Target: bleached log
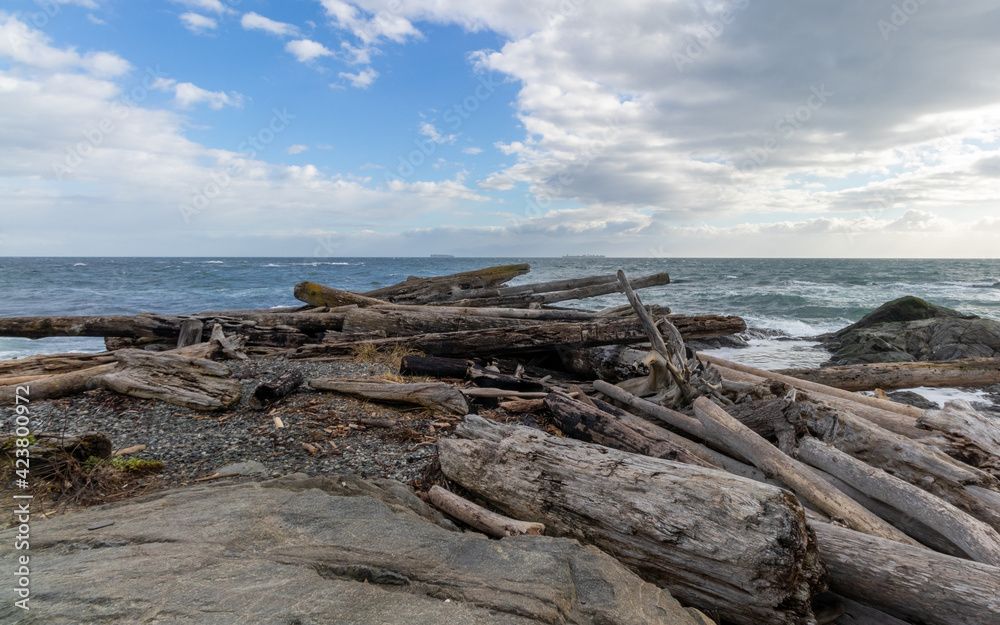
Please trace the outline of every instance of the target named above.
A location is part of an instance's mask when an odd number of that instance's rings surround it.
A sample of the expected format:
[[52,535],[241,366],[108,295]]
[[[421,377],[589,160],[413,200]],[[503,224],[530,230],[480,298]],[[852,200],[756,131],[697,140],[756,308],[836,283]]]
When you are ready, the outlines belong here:
[[156,354],[140,350],[124,349],[115,353],[119,363],[114,371],[96,376],[87,384],[91,388],[104,388],[135,397],[159,400],[197,410],[225,410],[237,404],[241,397],[241,384],[232,378],[232,371],[224,364],[203,359],[161,352]]
[[[495,306],[526,307],[530,305],[544,305],[573,300],[583,299],[616,293],[624,292],[623,288],[615,279],[607,282],[566,290],[543,293],[517,293],[509,295],[494,297],[481,297],[451,301],[449,305],[474,307],[483,306]],[[634,279],[630,281],[633,288],[638,289],[669,284],[669,276],[666,272]]]
[[372,401],[405,403],[422,406],[429,409],[457,415],[465,415],[472,411],[471,405],[462,393],[446,384],[438,382],[432,383],[394,383],[386,381],[363,380],[346,378],[317,378],[309,380],[308,384],[312,389],[337,392]]
[[984,387],[1000,383],[1000,358],[970,358],[946,361],[920,362],[877,363],[803,369],[786,369],[776,371],[778,373],[848,391],[869,391],[880,389],[886,391],[922,387]]
[[451,299],[453,294],[464,291],[484,289],[497,286],[530,271],[530,264],[514,264],[512,265],[496,266],[465,272],[425,278],[411,277],[400,283],[366,292],[365,296],[398,303],[421,304]]
[[831,517],[842,521],[854,529],[877,536],[913,545],[919,544],[836,489],[805,465],[786,455],[705,397],[699,397],[693,403],[694,410],[712,442],[736,453],[745,458],[770,477],[779,479]]
[[204,329],[204,323],[198,319],[187,319],[181,323],[179,334],[175,348],[181,348],[196,344],[201,342],[202,336]]
[[1000,535],[987,524],[977,520],[941,499],[911,484],[872,467],[833,447],[820,442],[813,437],[804,437],[799,442],[797,454],[800,459],[839,478],[871,497],[908,513],[948,539],[976,561],[1000,567]]
[[544,535],[545,528],[544,524],[519,521],[490,511],[462,497],[435,485],[428,491],[428,497],[433,505],[446,514],[492,536],[500,538],[510,536],[527,534],[534,535]]
[[345,314],[343,332],[385,332],[387,336],[411,336],[424,334],[489,329],[511,328],[535,326],[545,322],[541,320],[477,316],[455,313],[441,314],[429,307],[421,307],[416,310],[403,310],[410,307],[401,307],[393,309],[373,308],[359,308]]
[[[53,375],[22,384],[7,385],[0,388],[0,405],[13,405],[16,395],[26,396],[32,401],[47,399],[55,399],[78,394],[84,392],[92,378],[111,372],[116,368],[115,362],[75,371]],[[28,388],[28,393],[18,389]]]
[[801,507],[788,492],[710,469],[623,452],[546,434],[532,428],[502,425],[469,415],[456,431],[460,439],[442,439],[437,446],[444,475],[517,518],[545,523],[548,534],[573,537],[597,545],[683,602],[705,610],[716,610],[733,623],[755,625],[814,623],[808,599],[821,587],[823,572]]
[[69,353],[61,354],[37,355],[16,359],[0,361],[0,376],[6,377],[17,376],[46,376],[69,372],[115,362],[115,358],[112,352],[103,352],[90,354]]
[[442,315],[461,315],[467,317],[489,317],[511,319],[543,321],[590,321],[597,320],[599,316],[595,312],[572,309],[532,309],[510,308],[482,307],[472,308],[447,305],[435,306],[392,304],[379,306],[376,310],[426,312],[436,313]]
[[995,625],[1000,609],[1000,568],[957,558],[883,539],[826,523],[810,522],[810,527],[815,531],[822,560],[829,570],[831,591],[875,607],[914,624],[931,625]]
[[939,434],[936,438],[939,447],[952,457],[989,472],[1000,479],[1000,421],[980,415],[968,402],[962,400],[948,401],[942,410],[928,410],[917,420],[917,424]]

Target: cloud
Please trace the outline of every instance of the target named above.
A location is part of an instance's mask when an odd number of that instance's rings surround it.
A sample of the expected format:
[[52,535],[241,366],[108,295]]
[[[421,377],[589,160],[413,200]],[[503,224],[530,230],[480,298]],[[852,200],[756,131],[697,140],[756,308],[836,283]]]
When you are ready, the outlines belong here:
[[290,146],[285,150],[287,153],[292,155],[299,154],[308,150],[309,148],[308,146],[301,144],[297,144]]
[[123,75],[131,69],[131,65],[123,58],[110,52],[90,52],[81,55],[72,47],[59,49],[50,45],[51,39],[40,31],[30,28],[15,17],[0,11],[0,56],[6,56],[15,62],[30,67],[50,71],[65,71],[81,69],[95,76],[106,78],[113,78]]
[[457,138],[458,135],[453,134],[447,135],[442,135],[434,125],[428,122],[421,123],[419,133],[429,138],[436,143],[441,144],[453,144]]
[[401,15],[401,9],[395,12],[379,5],[362,8],[363,3],[350,3],[339,0],[320,0],[328,16],[336,27],[350,32],[367,46],[383,40],[387,40],[399,43],[411,38],[419,38],[421,34],[410,21]]
[[214,110],[218,110],[228,106],[239,108],[243,106],[246,97],[236,92],[212,92],[199,87],[189,82],[180,83],[173,79],[159,78],[152,84],[154,88],[164,91],[173,91],[176,105],[183,109],[192,109],[195,105],[204,103]]
[[181,21],[188,30],[196,34],[201,34],[209,30],[213,30],[217,28],[218,24],[217,20],[213,18],[201,15],[196,13],[188,12],[179,16]]
[[179,3],[192,8],[214,13],[223,14],[227,14],[233,12],[233,10],[224,5],[220,0],[173,0],[173,2]]
[[323,56],[332,56],[333,52],[328,49],[320,43],[306,39],[288,41],[285,47],[286,51],[294,55],[298,61],[305,63],[309,62]]
[[282,36],[297,36],[299,32],[298,28],[291,24],[275,21],[254,12],[244,13],[241,19],[241,24],[244,29],[249,30],[262,30],[271,34]]
[[352,86],[364,89],[371,85],[379,75],[378,72],[371,68],[367,68],[355,73],[351,73],[343,72],[339,73],[339,77],[344,79],[350,82]]
[[106,25],[107,23],[104,19],[99,18],[92,14],[88,14],[86,19],[92,23],[98,25]]
[[482,153],[484,149],[477,147],[467,147],[462,150],[463,153],[471,155],[477,155]]

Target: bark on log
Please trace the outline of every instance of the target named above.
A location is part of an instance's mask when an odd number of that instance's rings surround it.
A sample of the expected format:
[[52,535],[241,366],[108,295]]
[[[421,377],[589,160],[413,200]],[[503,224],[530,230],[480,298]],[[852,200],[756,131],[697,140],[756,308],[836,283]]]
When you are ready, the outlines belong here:
[[627,413],[612,414],[573,399],[562,393],[551,393],[543,400],[556,424],[563,433],[575,439],[646,456],[715,469],[721,468],[706,461],[688,449],[679,436]]
[[112,372],[94,377],[88,385],[92,388],[102,387],[116,392],[136,397],[159,400],[197,410],[222,410],[230,408],[237,404],[241,397],[241,383],[231,378],[232,372],[226,365],[208,360],[167,353],[154,354],[140,350],[119,350],[116,354],[119,361],[117,368]]
[[705,397],[698,397],[693,405],[696,414],[714,443],[725,447],[747,459],[769,477],[779,479],[831,517],[842,521],[852,528],[862,532],[911,545],[920,546],[917,542],[881,519],[833,487],[807,466],[786,455]]
[[399,374],[404,375],[443,378],[465,379],[472,362],[467,360],[461,359],[418,356],[404,356],[401,361]]
[[980,414],[965,400],[954,400],[946,403],[943,409],[926,411],[917,421],[918,424],[940,434],[935,439],[937,446],[950,456],[961,460],[966,463],[984,470],[1000,479],[1000,423],[994,418],[989,418]]
[[832,474],[869,496],[908,513],[939,533],[960,548],[974,560],[1000,567],[1000,535],[988,525],[972,517],[939,498],[911,484],[872,467],[833,447],[826,445],[811,437],[804,437],[799,443],[797,454],[799,458],[810,465]]
[[865,364],[807,369],[779,369],[777,373],[849,391],[868,391],[879,389],[886,391],[919,387],[983,387],[1000,383],[1000,358],[972,358],[947,361],[884,363]]
[[304,379],[303,375],[300,371],[293,369],[284,372],[279,375],[272,376],[258,383],[252,392],[248,400],[248,404],[251,408],[259,410],[267,408],[294,391],[303,383]]
[[[604,283],[561,291],[547,293],[517,294],[495,297],[472,298],[450,301],[448,305],[473,307],[486,306],[495,306],[526,307],[532,304],[543,305],[566,301],[595,297],[615,293],[622,293],[625,289],[615,280]],[[666,272],[634,279],[630,281],[632,288],[638,289],[669,284],[669,276]]]
[[444,383],[397,383],[339,378],[318,378],[309,380],[308,384],[313,389],[337,392],[373,401],[406,403],[418,405],[433,410],[459,415],[469,414],[472,410],[471,405],[462,393]]
[[[28,397],[32,401],[47,399],[55,399],[81,393],[88,389],[88,385],[92,378],[114,371],[116,367],[115,362],[75,371],[54,375],[19,385],[9,385],[0,387],[0,404],[7,405],[12,405],[17,394]],[[18,389],[28,387],[28,393]]]
[[914,624],[931,625],[995,625],[1000,611],[1000,568],[901,544],[829,524],[812,522],[809,526],[815,531],[823,561],[829,569],[831,589],[840,594],[885,611]]
[[310,282],[301,282],[294,287],[294,297],[312,306],[327,307],[335,307],[355,304],[360,307],[372,306],[385,304],[385,301],[347,291],[340,290]]
[[823,571],[801,507],[788,492],[714,470],[622,452],[564,438],[549,436],[535,429],[498,424],[470,415],[456,431],[465,440],[443,439],[438,444],[442,469],[448,478],[473,491],[513,517],[545,523],[549,534],[573,537],[597,545],[680,600],[704,610],[717,610],[727,619],[744,625],[813,623],[808,598],[822,588]]
[[534,523],[515,520],[488,510],[436,485],[429,490],[428,497],[433,505],[446,514],[464,523],[489,535],[499,538],[526,534],[535,535],[543,535],[546,527],[540,523]]
[[492,267],[442,276],[424,278],[412,277],[403,282],[364,293],[367,297],[383,299],[392,302],[419,304],[448,299],[454,291],[486,289],[497,286],[530,271],[530,265],[526,264],[509,265]]
[[910,417],[917,418],[921,416],[923,411],[915,407],[891,401],[879,399],[853,393],[822,384],[811,382],[771,371],[768,371],[729,361],[717,357],[698,353],[699,358],[716,365],[766,378],[774,379],[799,389],[811,391],[846,399]]

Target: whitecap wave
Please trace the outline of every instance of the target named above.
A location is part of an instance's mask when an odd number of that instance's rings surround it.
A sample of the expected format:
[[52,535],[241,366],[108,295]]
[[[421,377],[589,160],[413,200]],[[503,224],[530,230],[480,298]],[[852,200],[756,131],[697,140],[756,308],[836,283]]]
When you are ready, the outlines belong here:
[[205,261],[206,264],[224,264],[224,261],[220,261],[213,260],[209,261]]
[[87,266],[87,264],[85,263],[76,263],[72,266]]

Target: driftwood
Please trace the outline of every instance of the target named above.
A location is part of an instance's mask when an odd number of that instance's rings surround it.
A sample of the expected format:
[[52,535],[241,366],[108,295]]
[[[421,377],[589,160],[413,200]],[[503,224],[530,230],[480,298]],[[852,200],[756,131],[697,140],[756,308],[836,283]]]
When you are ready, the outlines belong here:
[[578,538],[612,553],[650,582],[667,589],[675,598],[704,610],[716,610],[730,621],[743,624],[813,623],[808,598],[821,588],[823,569],[816,556],[814,540],[806,526],[802,509],[789,493],[719,471],[636,455],[546,434],[527,427],[505,426],[470,415],[456,431],[465,440],[443,439],[438,444],[442,470],[449,479],[478,494],[512,517],[546,523],[547,533]]
[[937,446],[950,456],[982,469],[1000,479],[1000,423],[994,418],[985,417],[977,412],[969,403],[963,400],[955,400],[946,403],[943,409],[926,411],[917,421],[918,425],[938,433],[934,440]]
[[[110,363],[71,372],[53,375],[22,384],[8,385],[0,387],[0,403],[7,405],[12,405],[16,394],[28,397],[32,401],[44,399],[54,399],[78,394],[86,390],[92,378],[115,371],[116,363]],[[18,393],[19,388],[28,388],[27,394],[23,389]]]
[[301,282],[294,287],[294,297],[312,306],[325,307],[336,307],[348,305],[355,305],[363,307],[385,304],[385,301],[347,291],[336,289],[311,282]]
[[175,348],[182,348],[187,346],[196,344],[201,342],[205,323],[198,319],[187,319],[181,323],[179,334]]
[[411,277],[403,282],[364,293],[365,296],[398,303],[420,304],[457,299],[452,295],[464,291],[473,291],[495,287],[530,271],[530,265],[526,264],[509,265],[492,267],[466,272],[427,278]]
[[811,437],[804,437],[799,443],[797,454],[798,458],[841,479],[870,497],[888,504],[901,511],[905,511],[939,533],[960,548],[974,560],[995,566],[1000,565],[1000,535],[988,525],[975,519],[939,498],[911,484],[872,467],[833,447],[824,444]]
[[1000,609],[1000,568],[949,556],[883,539],[829,524],[813,522],[809,526],[815,531],[821,556],[829,571],[831,589],[840,594],[877,608],[911,623],[929,625],[995,625]]
[[29,356],[29,357],[4,361],[0,361],[0,384],[4,384],[4,379],[16,376],[46,376],[69,372],[115,362],[114,354],[107,352],[92,354],[83,354],[73,353]]
[[649,374],[649,366],[644,362],[649,353],[623,345],[607,345],[603,346],[576,348],[557,348],[557,352],[563,365],[567,370],[590,379],[600,379],[612,383]]
[[471,405],[462,393],[443,383],[393,383],[386,381],[377,381],[368,379],[332,378],[318,378],[309,380],[308,384],[312,389],[337,392],[368,400],[414,404],[433,410],[459,415],[464,415],[472,412]]
[[[526,327],[441,333],[369,340],[377,348],[392,349],[398,347],[416,349],[428,355],[459,357],[487,356],[550,351],[559,346],[580,346],[643,342],[646,338],[642,325],[633,319],[587,323],[554,323]],[[704,316],[687,317],[678,315],[667,317],[686,338],[713,336],[736,332],[746,324],[738,317]],[[304,346],[290,353],[290,358],[303,358],[346,355],[351,354],[359,338],[348,334],[327,334],[321,344]]]
[[598,444],[628,452],[710,468],[719,468],[691,451],[683,438],[623,411],[613,414],[594,407],[561,393],[551,393],[543,400],[560,430],[575,439]]
[[400,375],[421,376],[443,378],[464,379],[473,363],[467,360],[461,359],[418,356],[405,356],[401,359],[400,370]]
[[[566,301],[595,297],[615,293],[624,292],[624,288],[614,278],[605,282],[581,287],[544,293],[535,292],[529,293],[519,293],[494,297],[478,297],[451,301],[449,305],[476,307],[482,306],[509,307],[526,307],[530,305],[546,305]],[[669,276],[666,272],[643,277],[630,281],[633,288],[638,289],[669,284]]]
[[823,512],[859,531],[916,546],[917,542],[881,519],[833,487],[810,468],[786,455],[705,397],[700,397],[693,402],[695,412],[713,443],[731,450],[745,458],[770,477],[779,479],[812,503]]
[[921,362],[879,363],[804,369],[787,369],[776,372],[848,391],[892,390],[920,387],[984,387],[1000,383],[1000,358],[971,358],[947,361]]
[[[44,477],[61,474],[70,461],[84,462],[91,457],[104,459],[112,456],[112,443],[108,436],[102,433],[71,434],[56,432],[41,432],[33,435],[35,442],[28,448],[31,476]],[[13,463],[17,457],[15,451],[16,447],[12,438],[6,438],[0,442],[0,451]]]
[[294,391],[303,383],[304,379],[303,375],[300,371],[292,369],[278,375],[274,375],[259,382],[255,387],[248,400],[248,404],[251,408],[259,410],[267,408]]
[[343,326],[344,332],[383,332],[392,336],[411,336],[421,334],[534,326],[546,322],[539,320],[498,317],[475,316],[458,313],[440,313],[429,307],[421,307],[416,310],[405,310],[406,306],[393,309],[373,308],[359,308],[346,313]]
[[232,371],[223,364],[203,359],[168,353],[155,354],[139,350],[126,349],[115,352],[119,362],[114,371],[96,376],[88,384],[88,388],[104,388],[135,397],[155,399],[197,410],[224,410],[232,407],[240,401],[241,387],[240,382],[231,378]]
[[376,309],[382,311],[426,312],[441,315],[458,315],[466,317],[485,317],[541,321],[593,321],[600,318],[595,312],[573,309],[531,309],[509,308],[483,307],[472,308],[447,305],[435,306],[417,305],[388,304],[379,306]]
[[547,390],[543,384],[535,380],[521,378],[500,373],[475,365],[468,370],[468,378],[477,386],[484,388],[493,388],[529,392],[541,392]]
[[520,521],[492,512],[449,491],[435,485],[430,490],[428,494],[431,503],[440,510],[450,516],[492,536],[499,538],[524,534],[543,535],[546,527],[542,524]]

